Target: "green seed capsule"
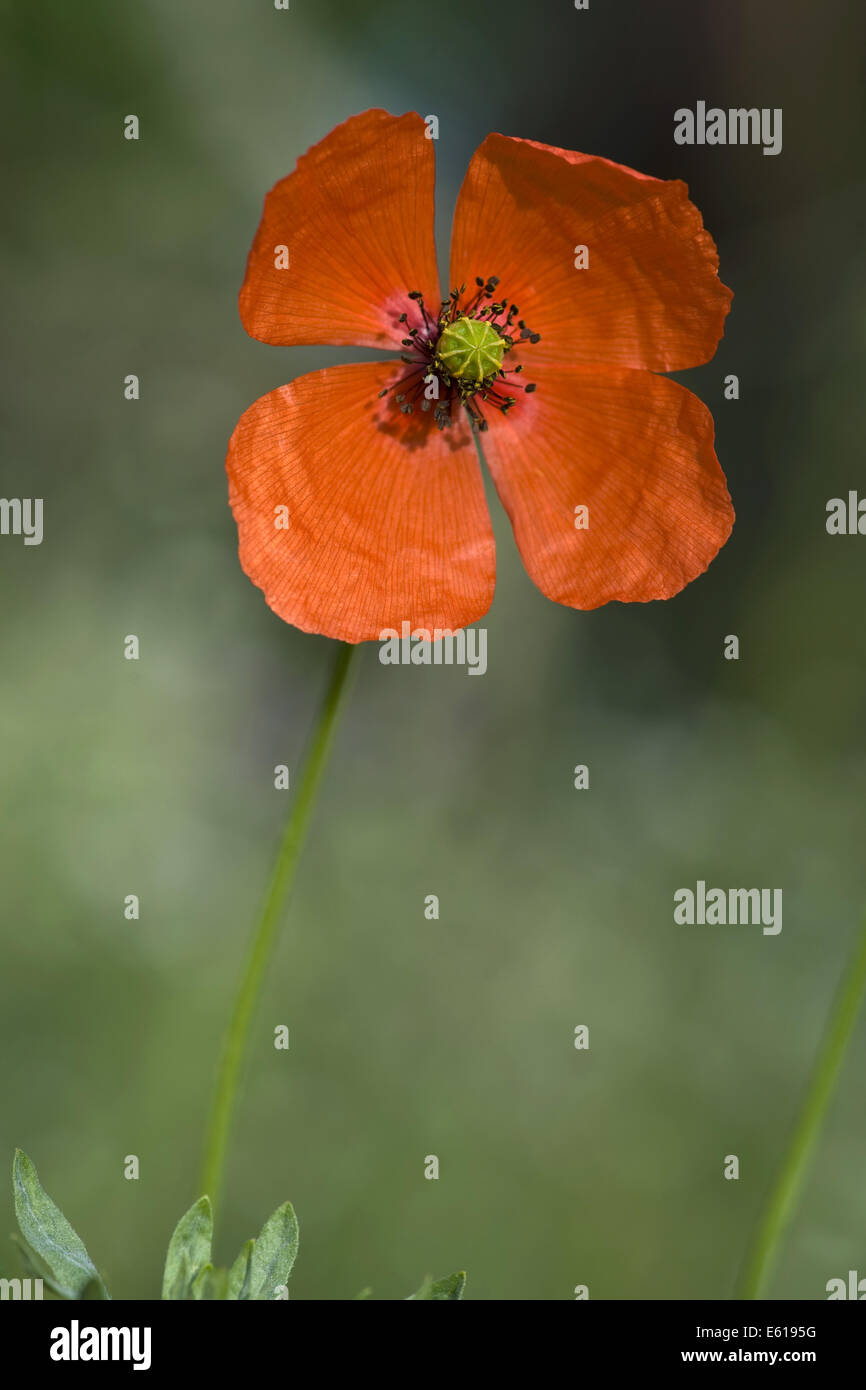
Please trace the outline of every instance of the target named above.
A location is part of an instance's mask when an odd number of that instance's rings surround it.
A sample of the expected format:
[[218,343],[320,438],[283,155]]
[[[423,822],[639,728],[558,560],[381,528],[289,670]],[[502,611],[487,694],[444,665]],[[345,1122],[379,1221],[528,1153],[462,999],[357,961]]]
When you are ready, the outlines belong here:
[[501,369],[506,344],[495,329],[485,322],[462,316],[443,330],[437,346],[437,355],[451,376],[464,381],[479,382],[497,374]]

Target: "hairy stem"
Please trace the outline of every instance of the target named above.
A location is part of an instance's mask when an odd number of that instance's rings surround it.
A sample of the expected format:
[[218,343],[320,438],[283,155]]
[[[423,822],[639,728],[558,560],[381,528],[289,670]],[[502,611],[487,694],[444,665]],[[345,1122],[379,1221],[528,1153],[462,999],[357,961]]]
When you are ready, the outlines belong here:
[[285,903],[294,883],[299,858],[333,742],[337,722],[348,691],[349,677],[359,648],[340,643],[329,684],[302,769],[300,781],[283,834],[260,919],[253,935],[222,1051],[204,1147],[200,1190],[216,1205],[222,1185],[229,1137],[241,1068],[247,1046],[248,1034],[268,964],[276,941]]

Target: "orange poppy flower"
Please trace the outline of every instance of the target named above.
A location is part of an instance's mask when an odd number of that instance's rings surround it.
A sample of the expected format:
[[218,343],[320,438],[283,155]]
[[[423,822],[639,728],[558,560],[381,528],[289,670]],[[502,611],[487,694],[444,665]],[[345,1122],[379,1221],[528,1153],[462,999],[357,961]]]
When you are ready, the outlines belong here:
[[474,154],[459,196],[454,221],[448,298],[440,296],[434,240],[434,149],[421,116],[370,110],[338,126],[268,193],[240,295],[241,320],[250,336],[274,345],[347,344],[392,350],[401,358],[314,371],[260,398],[242,416],[230,441],[226,468],[242,566],[277,614],[297,627],[353,643],[378,639],[384,628],[460,629],[487,613],[495,589],[494,541],[473,434],[477,434],[530,578],[549,598],[576,608],[670,597],[705,570],[731,532],[734,512],[713,446],[713,417],[696,397],[661,373],[706,363],[715,352],[732,295],[719,279],[717,251],[681,181],[660,181],[604,159],[492,133]]

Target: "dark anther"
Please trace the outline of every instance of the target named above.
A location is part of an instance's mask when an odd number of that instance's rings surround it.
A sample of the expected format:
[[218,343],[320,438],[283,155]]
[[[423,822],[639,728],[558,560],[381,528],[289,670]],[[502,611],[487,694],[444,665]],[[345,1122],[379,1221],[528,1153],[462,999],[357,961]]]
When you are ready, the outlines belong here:
[[[523,319],[518,319],[519,306],[495,295],[499,276],[477,277],[467,299],[465,283],[452,289],[437,311],[427,311],[422,293],[414,290],[407,293],[409,299],[418,305],[423,323],[408,329],[410,315],[404,311],[398,318],[408,336],[401,340],[403,347],[411,351],[400,358],[414,370],[379,392],[380,398],[403,387],[396,399],[402,413],[411,414],[416,406],[426,414],[431,412],[439,430],[453,427],[457,406],[464,407],[473,429],[483,433],[488,430],[484,406],[507,414],[517,402],[517,396],[506,394],[510,377],[523,373],[524,363],[511,367],[501,356],[511,353],[518,341],[540,342],[541,335],[531,330]],[[455,374],[451,374],[439,354],[439,345],[443,334],[461,317],[474,322],[478,333],[501,346],[489,361],[489,374],[482,380],[475,379],[455,355]],[[426,382],[437,382],[444,399],[435,404],[423,396]],[[513,381],[510,388],[531,393],[537,389],[534,382],[525,387]]]

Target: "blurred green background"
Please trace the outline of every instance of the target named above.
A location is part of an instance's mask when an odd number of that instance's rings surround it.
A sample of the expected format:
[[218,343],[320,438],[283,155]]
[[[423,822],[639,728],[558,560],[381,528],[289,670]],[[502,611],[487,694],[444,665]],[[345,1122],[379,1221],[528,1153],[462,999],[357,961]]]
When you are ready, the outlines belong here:
[[[296,1],[282,14],[267,0],[89,0],[2,4],[5,357],[1,495],[45,497],[44,545],[0,539],[2,798],[1,1154],[25,1147],[119,1297],[155,1297],[169,1231],[196,1191],[200,1143],[222,1029],[288,802],[272,785],[275,763],[298,764],[333,649],[280,623],[239,569],[223,469],[226,442],[239,414],[258,396],[310,368],[376,353],[266,348],[243,334],[235,300],[265,191],[340,120],[372,105],[439,115],[439,250],[445,264],[451,211],[468,158],[490,129],[603,155],[661,177],[684,177],[717,243],[735,304],[715,361],[681,378],[710,405],[738,519],[733,537],[706,575],[672,602],[578,613],[550,604],[531,586],[493,494],[499,570],[483,680],[456,668],[384,668],[367,649],[308,844],[293,904],[254,1030],[217,1243],[224,1262],[282,1199],[292,1198],[303,1228],[293,1298],[405,1297],[425,1274],[467,1267],[474,1299],[568,1299],[579,1282],[596,1298],[727,1298],[798,1105],[828,1007],[866,905],[863,835],[866,539],[826,536],[825,501],[866,485],[864,469],[864,15],[845,3],[595,1],[581,14],[567,1]],[[771,1291],[780,1298],[823,1298],[827,1279],[866,1267],[866,1028],[860,1028]],[[784,108],[784,150],[774,159],[751,147],[685,148],[673,144],[673,110],[696,103]],[[784,888],[784,929],[675,927],[673,890],[696,882]],[[123,401],[123,376],[140,374],[141,401]],[[273,1050],[274,1024],[290,1025],[291,1051]],[[590,791],[573,791],[574,764],[590,765]],[[123,919],[125,894],[141,895],[141,920]],[[575,1024],[591,1027],[590,1052],[573,1050]],[[722,399],[726,373],[740,375],[741,400]],[[740,661],[722,659],[725,634],[740,635]],[[125,634],[140,636],[141,661],[123,660]],[[128,112],[141,118],[139,143],[121,138]],[[722,1179],[727,1153],[740,1155],[740,1181]],[[141,1157],[140,1182],[122,1178],[128,1153]],[[441,896],[440,921],[423,918],[428,893]],[[423,1179],[428,1153],[440,1157],[440,1181]]]

